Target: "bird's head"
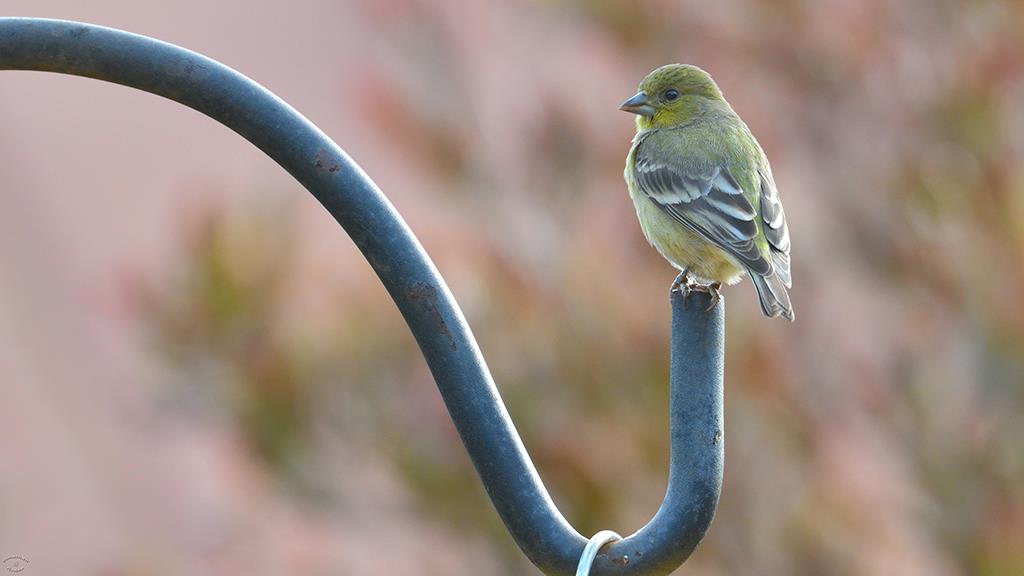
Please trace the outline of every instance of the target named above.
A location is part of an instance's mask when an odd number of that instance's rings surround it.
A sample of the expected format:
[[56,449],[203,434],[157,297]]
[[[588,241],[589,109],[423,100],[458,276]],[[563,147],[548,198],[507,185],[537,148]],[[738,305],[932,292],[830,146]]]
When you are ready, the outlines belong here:
[[695,66],[683,64],[668,64],[653,71],[640,83],[638,92],[619,106],[621,110],[637,114],[637,127],[642,130],[654,128],[675,126],[684,123],[700,111],[703,101],[723,101],[722,93],[710,75],[702,69]]

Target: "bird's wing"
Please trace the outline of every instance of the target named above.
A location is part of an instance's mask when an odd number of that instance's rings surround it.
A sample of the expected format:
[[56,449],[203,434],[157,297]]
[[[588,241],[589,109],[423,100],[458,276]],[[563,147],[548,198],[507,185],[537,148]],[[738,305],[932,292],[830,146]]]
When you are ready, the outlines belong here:
[[792,287],[790,264],[790,239],[784,211],[770,169],[766,163],[765,170],[759,171],[760,181],[760,194],[759,198],[764,234],[769,244],[770,254],[774,268],[787,287]]
[[[724,162],[688,157],[680,152],[681,147],[668,140],[673,134],[653,134],[637,143],[633,173],[636,184],[640,191],[679,223],[702,236],[734,257],[753,274],[768,275],[774,271],[767,244],[759,233],[758,212],[748,198],[757,198],[753,191],[746,193]],[[781,232],[785,232],[784,217]]]

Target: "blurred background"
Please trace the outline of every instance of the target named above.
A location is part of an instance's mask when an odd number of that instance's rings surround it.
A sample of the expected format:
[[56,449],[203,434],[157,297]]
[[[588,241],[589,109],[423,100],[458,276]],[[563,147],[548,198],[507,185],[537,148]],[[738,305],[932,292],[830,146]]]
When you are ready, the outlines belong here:
[[[435,260],[467,315],[517,425],[557,503],[580,532],[637,530],[658,508],[667,478],[668,287],[675,273],[643,240],[621,177],[634,119],[616,109],[651,68],[679,60],[709,69],[771,157],[793,236],[795,324],[764,319],[749,282],[727,290],[726,477],[718,518],[684,571],[704,575],[1024,575],[1024,137],[1024,5],[1010,0],[596,1],[301,0],[290,2],[4,0],[5,14],[84,20],[153,36],[207,54],[258,80],[309,117],[355,158],[391,198]],[[276,165],[230,131],[182,106],[119,86],[43,73],[2,72],[0,90],[0,555],[28,559],[25,575],[533,574],[486,499],[413,340],[372,271],[326,212]]]

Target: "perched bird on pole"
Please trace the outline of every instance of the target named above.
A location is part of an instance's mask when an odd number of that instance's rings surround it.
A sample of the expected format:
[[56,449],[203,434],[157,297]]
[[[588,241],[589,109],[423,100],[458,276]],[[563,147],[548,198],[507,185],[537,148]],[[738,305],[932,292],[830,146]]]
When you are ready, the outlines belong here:
[[628,155],[624,176],[645,237],[671,264],[682,271],[673,284],[673,290],[708,292],[715,307],[720,297],[721,284],[735,284],[748,272],[757,290],[763,312],[767,317],[783,316],[791,321],[795,318],[787,289],[791,287],[789,234],[784,213],[767,158],[753,134],[724,98],[721,91],[708,73],[693,65],[671,64],[655,69],[640,84],[638,92],[621,105],[621,110],[636,114],[637,132]]

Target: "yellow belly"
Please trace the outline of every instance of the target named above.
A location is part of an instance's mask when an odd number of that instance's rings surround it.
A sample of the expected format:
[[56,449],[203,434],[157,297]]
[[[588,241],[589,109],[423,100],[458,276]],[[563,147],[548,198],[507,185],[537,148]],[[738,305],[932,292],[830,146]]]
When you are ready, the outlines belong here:
[[688,269],[691,277],[704,282],[721,282],[725,284],[734,284],[740,280],[744,272],[743,266],[721,249],[681,225],[649,199],[645,197],[639,197],[630,191],[642,230],[649,243],[653,246],[671,263],[679,269]]

